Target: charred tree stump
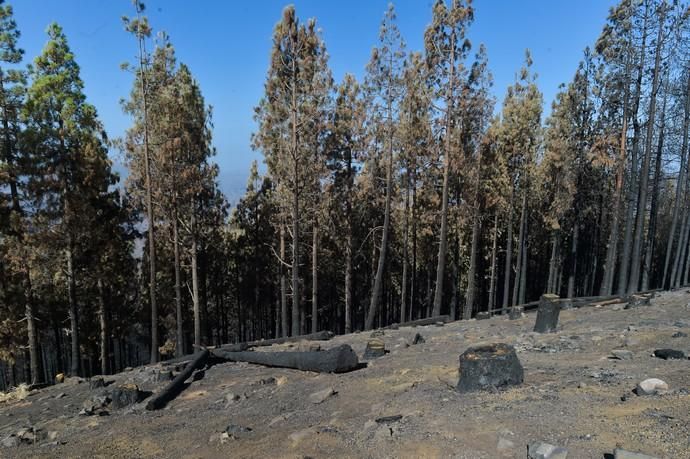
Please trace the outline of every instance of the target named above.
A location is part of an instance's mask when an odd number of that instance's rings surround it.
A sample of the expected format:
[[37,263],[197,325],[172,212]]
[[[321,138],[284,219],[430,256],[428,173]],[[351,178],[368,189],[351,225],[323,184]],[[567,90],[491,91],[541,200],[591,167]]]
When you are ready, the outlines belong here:
[[208,350],[204,349],[197,354],[193,361],[190,362],[181,373],[180,372],[171,383],[161,391],[150,399],[146,406],[146,410],[155,410],[163,408],[167,403],[175,398],[184,388],[185,381],[191,377],[195,370],[203,367],[206,363],[210,354]]
[[252,351],[238,352],[230,352],[215,348],[211,351],[214,356],[226,360],[236,362],[244,362],[272,367],[287,368],[324,373],[341,373],[353,370],[359,367],[359,362],[356,354],[349,345],[344,344],[328,350],[299,352],[294,351],[276,352],[256,352]]
[[524,310],[524,306],[513,306],[510,311],[509,315],[509,319],[512,320],[516,320],[522,318]]
[[459,358],[459,368],[460,376],[456,389],[460,392],[465,392],[498,388],[511,385],[518,385],[522,383],[524,378],[524,370],[513,347],[503,343],[497,343],[468,348]]
[[534,328],[534,332],[543,333],[551,333],[556,331],[560,311],[559,296],[552,294],[543,294],[540,299],[540,302],[538,308],[537,316]]

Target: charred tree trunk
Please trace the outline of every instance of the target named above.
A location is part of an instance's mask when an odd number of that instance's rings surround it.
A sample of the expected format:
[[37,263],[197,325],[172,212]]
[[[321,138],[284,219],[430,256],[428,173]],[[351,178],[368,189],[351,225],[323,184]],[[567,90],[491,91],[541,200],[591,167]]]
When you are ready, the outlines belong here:
[[512,186],[510,196],[508,216],[506,226],[507,226],[506,247],[503,294],[502,309],[502,314],[507,314],[509,303],[511,270],[512,268],[512,250],[513,228],[513,224],[514,186]]
[[492,312],[495,307],[495,302],[497,278],[497,274],[496,270],[497,266],[497,251],[498,229],[498,212],[496,212],[494,219],[494,226],[492,240],[491,265],[490,270],[490,284],[489,293],[488,310]]
[[285,225],[281,223],[280,230],[280,274],[280,321],[282,329],[282,336],[287,337],[289,333],[288,326],[287,297],[287,280],[285,275],[284,262],[286,254],[285,239]]
[[651,94],[648,112],[647,131],[645,141],[645,146],[642,170],[641,173],[639,199],[637,209],[637,214],[631,264],[631,273],[627,289],[629,294],[638,290],[639,286],[641,262],[641,254],[644,235],[644,222],[646,213],[648,189],[647,188],[651,158],[652,143],[654,130],[656,103],[656,99],[659,88],[661,55],[663,47],[663,29],[665,13],[665,8],[662,4],[659,16],[659,24],[655,54],[655,60]]
[[578,248],[579,228],[579,224],[580,223],[576,222],[573,228],[573,233],[571,247],[571,268],[568,279],[568,283],[567,298],[571,299],[575,297],[575,284],[577,273],[577,256]]
[[109,362],[109,332],[108,315],[102,278],[100,276],[97,281],[99,310],[98,312],[100,328],[100,358],[101,374],[110,374],[111,370]]
[[192,202],[190,222],[191,242],[191,255],[192,292],[194,323],[194,344],[195,348],[199,348],[202,344],[201,315],[199,296],[198,262],[198,253],[196,229],[196,215],[194,202]]
[[523,199],[521,211],[519,231],[518,242],[518,253],[516,263],[516,271],[515,280],[513,288],[512,305],[518,304],[519,295],[519,291],[521,283],[521,277],[523,274],[522,269],[524,253],[524,242],[526,218],[527,196],[527,190],[525,189],[523,193]]
[[314,224],[313,230],[312,253],[312,317],[311,332],[314,333],[318,331],[318,250],[319,240],[318,225]]
[[176,357],[180,357],[184,355],[183,315],[182,306],[181,279],[181,275],[179,241],[179,232],[177,212],[175,210],[173,217],[173,235],[174,257],[175,285],[176,324]]

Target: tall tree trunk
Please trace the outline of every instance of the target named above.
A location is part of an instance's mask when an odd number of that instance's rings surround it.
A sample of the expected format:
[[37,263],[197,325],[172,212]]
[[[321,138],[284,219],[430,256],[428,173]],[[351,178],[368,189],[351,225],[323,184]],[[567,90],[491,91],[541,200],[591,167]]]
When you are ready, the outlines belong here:
[[522,249],[523,254],[521,262],[520,286],[519,293],[519,304],[524,304],[526,296],[527,267],[528,253],[527,234],[528,228],[527,219],[525,222],[525,233],[523,238]]
[[281,222],[280,229],[280,274],[280,320],[282,337],[287,337],[289,333],[288,326],[287,295],[287,280],[285,274],[284,262],[286,254],[285,225]]
[[193,315],[194,313],[194,345],[196,351],[202,344],[201,311],[199,297],[198,260],[198,253],[196,227],[196,216],[194,200],[192,200],[190,223],[191,249],[191,263],[192,285]]
[[102,278],[99,276],[97,280],[99,311],[98,311],[100,327],[100,363],[102,375],[110,374],[109,355],[109,338],[108,315],[106,305],[105,295]]
[[475,186],[475,192],[473,210],[473,221],[470,252],[470,263],[468,271],[467,290],[464,310],[463,315],[463,319],[470,319],[475,305],[475,292],[476,272],[478,245],[478,240],[480,229],[480,207],[479,203],[481,182],[481,176],[482,156],[480,147],[477,159],[477,178]]
[[445,141],[443,183],[441,209],[441,218],[440,237],[437,264],[435,289],[432,316],[440,315],[442,302],[445,264],[445,259],[447,250],[448,214],[449,177],[450,173],[451,148],[452,114],[454,106],[453,96],[453,92],[455,64],[455,43],[456,37],[454,29],[450,36],[450,42],[449,46],[450,52],[450,67],[446,100]]
[[[688,74],[685,96],[683,130],[683,137],[680,155],[681,161],[678,176],[672,218],[671,227],[669,233],[665,257],[662,282],[661,287],[666,289],[668,278],[668,270],[672,251],[674,244],[678,220],[681,213],[683,198],[684,200],[684,187],[687,179],[688,143],[688,138],[690,123],[690,71]],[[678,247],[675,252],[680,252],[680,246],[683,230],[679,235]],[[672,279],[669,283],[673,283]]]
[[571,299],[575,297],[575,283],[577,275],[577,253],[578,249],[579,227],[579,223],[575,222],[573,229],[573,233],[571,247],[571,268],[568,279],[568,283],[567,298]]
[[632,247],[632,238],[636,201],[638,193],[638,184],[636,178],[638,173],[637,168],[637,162],[639,155],[639,148],[641,129],[638,116],[641,98],[643,76],[645,71],[646,42],[648,34],[647,29],[647,15],[645,12],[645,17],[642,34],[642,40],[637,67],[634,99],[631,116],[633,123],[633,131],[632,152],[627,199],[627,206],[622,256],[619,269],[618,286],[617,290],[619,294],[623,294],[627,291],[630,268],[630,263]]
[[176,209],[173,216],[173,235],[174,257],[175,285],[176,324],[176,357],[182,357],[184,353],[183,316],[182,306],[180,254],[179,247],[179,232],[177,212]]
[[497,262],[497,251],[498,229],[498,212],[496,212],[494,219],[494,226],[492,238],[491,266],[490,269],[490,281],[489,296],[488,309],[491,313],[495,307],[495,302],[497,278],[496,272]]
[[346,241],[345,254],[346,258],[345,275],[345,312],[344,310],[345,333],[351,333],[352,329],[352,277],[353,273],[352,261],[354,248],[353,243],[352,203],[353,174],[352,165],[352,152],[348,148],[347,155],[347,185],[346,208]]
[[551,240],[552,249],[549,264],[549,275],[547,283],[547,293],[555,293],[555,284],[557,268],[557,253],[558,247],[559,234],[558,230],[555,230],[552,235]]
[[510,283],[512,264],[513,217],[514,209],[513,210],[514,202],[514,185],[512,185],[510,194],[508,218],[506,223],[507,227],[505,264],[502,309],[502,315],[507,313],[510,300],[509,298],[510,292]]
[[318,224],[315,223],[313,229],[312,261],[312,325],[311,323],[312,333],[318,332],[318,256],[319,234]]
[[409,299],[410,297],[409,306],[409,316],[410,320],[413,320],[414,316],[413,308],[416,302],[415,301],[417,297],[417,204],[416,193],[417,195],[416,169],[413,169],[412,178],[412,247],[411,280]]
[[519,291],[521,283],[521,276],[523,275],[522,268],[523,263],[522,262],[524,255],[524,242],[526,218],[527,195],[527,191],[525,188],[522,202],[519,228],[518,245],[518,253],[516,263],[516,271],[515,280],[513,288],[512,305],[517,305],[519,298]]
[[68,233],[67,240],[66,256],[67,266],[67,282],[68,298],[69,316],[71,332],[71,376],[80,376],[81,359],[80,356],[79,339],[78,312],[76,298],[76,286],[74,274],[73,239],[71,233]]
[[405,322],[407,311],[407,291],[409,255],[409,218],[410,196],[410,171],[408,170],[406,178],[406,184],[403,229],[403,262],[402,273],[401,292],[400,323]]
[[666,105],[667,97],[664,97],[661,113],[661,122],[658,137],[657,152],[655,162],[655,168],[653,184],[653,189],[650,213],[650,219],[644,261],[644,266],[642,276],[642,291],[649,290],[652,261],[655,250],[656,228],[658,213],[658,199],[661,176],[662,158],[664,139],[666,114]]
[[659,16],[659,24],[655,54],[655,60],[651,94],[648,112],[647,131],[645,141],[645,146],[643,162],[640,181],[640,188],[632,256],[631,263],[631,272],[627,290],[632,293],[638,290],[639,286],[641,262],[641,254],[644,235],[644,225],[647,203],[649,172],[651,159],[651,154],[655,119],[656,99],[659,88],[661,55],[663,47],[663,29],[665,13],[665,8],[662,4]]
[[33,300],[32,289],[29,270],[26,266],[24,274],[23,288],[25,307],[25,314],[27,325],[27,331],[29,354],[31,379],[30,384],[36,384],[40,383],[42,374],[40,364],[38,338]]
[[[293,196],[292,213],[292,302],[292,324],[291,331],[293,336],[300,335],[300,302],[299,279],[299,264],[300,260],[299,251],[300,238],[299,211],[299,201],[297,191],[295,191]],[[296,179],[298,175],[297,168],[297,163],[295,163],[295,169],[294,173]]]
[[366,318],[365,329],[369,330],[373,328],[375,318],[378,308],[379,299],[381,292],[388,241],[388,237],[390,222],[390,214],[392,187],[392,155],[393,143],[391,138],[388,147],[387,161],[385,206],[383,231],[376,273],[369,307]]
[[[612,209],[612,219],[607,244],[606,258],[604,268],[604,276],[600,292],[601,297],[610,295],[613,289],[613,284],[617,254],[619,235],[620,217],[622,210],[622,197],[625,172],[625,164],[627,153],[627,142],[629,94],[629,85],[626,81],[626,86],[624,99],[619,154],[617,164],[616,179]],[[626,63],[626,74],[629,73],[629,65]]]

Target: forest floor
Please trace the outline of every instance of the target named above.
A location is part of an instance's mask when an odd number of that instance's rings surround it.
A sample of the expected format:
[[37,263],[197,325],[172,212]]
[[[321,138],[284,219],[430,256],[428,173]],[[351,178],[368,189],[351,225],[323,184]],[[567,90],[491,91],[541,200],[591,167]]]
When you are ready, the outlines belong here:
[[[0,403],[0,440],[28,426],[50,434],[49,438],[0,449],[0,457],[94,457],[149,458],[262,457],[309,458],[344,457],[371,458],[407,457],[500,458],[526,458],[526,444],[540,441],[567,448],[570,458],[609,458],[616,447],[664,458],[690,458],[690,360],[663,360],[653,356],[654,349],[667,348],[690,351],[690,290],[659,293],[649,305],[624,311],[621,304],[562,311],[557,333],[540,335],[532,332],[535,313],[513,321],[503,317],[385,331],[381,337],[390,353],[368,363],[367,367],[345,374],[321,374],[238,363],[217,364],[209,368],[162,411],[146,411],[141,403],[101,416],[78,415],[85,400],[104,391],[73,380],[33,392],[24,400]],[[484,342],[504,342],[514,345],[525,370],[525,383],[505,390],[462,394],[454,390],[458,377],[458,356],[469,346]],[[145,367],[105,378],[115,384],[134,382],[143,390],[156,391],[166,384],[149,382],[152,369]],[[323,350],[346,342],[362,357],[370,332],[340,336],[320,344]],[[660,395],[638,396],[632,393],[637,383],[647,378],[661,378],[670,388]],[[616,349],[632,350],[632,360],[614,360],[609,354]],[[260,350],[282,350],[309,347],[312,342],[268,347]],[[416,333],[422,334],[426,343],[410,345]],[[329,388],[334,395],[313,395]]]

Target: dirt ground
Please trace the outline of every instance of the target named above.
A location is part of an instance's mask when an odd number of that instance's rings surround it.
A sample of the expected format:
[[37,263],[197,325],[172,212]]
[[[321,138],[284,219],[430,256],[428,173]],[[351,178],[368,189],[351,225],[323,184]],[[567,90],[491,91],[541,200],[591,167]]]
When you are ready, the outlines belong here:
[[[385,331],[381,337],[390,353],[368,363],[368,367],[344,374],[320,374],[237,363],[214,364],[162,411],[145,411],[145,402],[120,410],[108,409],[108,416],[78,414],[85,400],[121,383],[134,382],[143,390],[158,391],[165,383],[147,382],[152,368],[142,368],[106,378],[114,383],[105,389],[89,389],[88,382],[71,381],[31,393],[25,400],[0,403],[0,440],[29,426],[51,435],[34,443],[0,448],[0,457],[243,458],[328,458],[525,458],[527,443],[541,441],[568,448],[570,458],[601,458],[610,456],[616,446],[664,458],[690,458],[690,360],[663,360],[653,356],[654,349],[669,348],[690,352],[690,293],[685,290],[658,294],[649,305],[624,311],[621,304],[562,311],[557,334],[533,334],[534,313],[512,322],[503,317]],[[525,370],[525,384],[500,391],[461,394],[454,390],[458,377],[458,356],[469,346],[489,342],[504,342],[514,345]],[[370,332],[341,336],[320,344],[323,350],[346,342],[362,357]],[[637,396],[631,392],[637,383],[652,376],[666,382],[670,389],[661,395]],[[609,358],[613,349],[629,349],[634,355],[629,361]],[[309,396],[330,387],[336,393],[316,404]],[[309,347],[307,342],[261,349],[272,350]],[[421,333],[426,343],[411,345],[414,334]],[[398,419],[380,420],[383,416],[402,416]]]

